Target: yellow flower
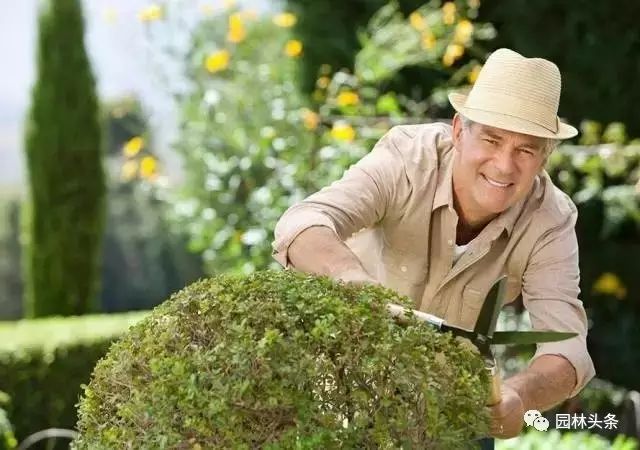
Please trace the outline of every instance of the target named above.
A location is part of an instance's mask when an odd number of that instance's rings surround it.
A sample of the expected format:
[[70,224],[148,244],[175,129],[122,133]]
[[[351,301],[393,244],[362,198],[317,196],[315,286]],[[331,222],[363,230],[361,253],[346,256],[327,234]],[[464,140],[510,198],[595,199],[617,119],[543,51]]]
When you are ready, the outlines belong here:
[[330,78],[326,76],[321,76],[316,82],[316,86],[321,89],[326,89],[328,86],[330,82]]
[[473,33],[474,27],[472,23],[468,20],[464,19],[459,22],[456,26],[454,34],[454,42],[465,45],[470,39]]
[[473,85],[477,79],[478,76],[482,67],[481,65],[476,64],[467,75],[468,82]]
[[303,47],[302,43],[298,40],[290,40],[286,43],[284,51],[287,56],[292,57],[299,57],[302,52]]
[[627,289],[617,275],[607,272],[601,275],[596,281],[593,286],[593,290],[594,292],[606,295],[612,295],[620,299],[624,299],[627,294]]
[[474,9],[478,9],[480,5],[480,0],[468,0],[468,4],[470,8]]
[[426,28],[426,23],[424,18],[421,14],[416,11],[414,11],[414,12],[410,14],[409,19],[411,26],[415,29],[419,31],[421,31]]
[[436,39],[434,35],[430,30],[427,30],[422,33],[421,42],[421,46],[423,50],[431,50],[435,47],[436,43]]
[[121,180],[125,181],[129,181],[133,180],[136,176],[138,168],[138,162],[135,160],[128,160],[122,165],[121,172]]
[[139,173],[142,178],[151,178],[156,175],[157,167],[157,162],[155,158],[151,156],[146,156],[141,160],[140,165]]
[[227,36],[227,41],[234,43],[238,43],[244,40],[246,36],[246,30],[245,30],[241,15],[240,13],[235,13],[229,16],[229,28]]
[[319,123],[320,119],[318,114],[310,110],[305,108],[303,111],[302,116],[305,127],[309,130],[315,130]]
[[346,106],[357,105],[359,102],[359,98],[358,94],[352,91],[343,91],[338,94],[337,100],[337,104],[342,107]]
[[442,60],[443,64],[447,67],[449,67],[453,65],[457,59],[459,59],[464,53],[464,47],[459,44],[452,44],[448,45]]
[[144,146],[144,141],[142,137],[137,136],[132,138],[124,144],[123,149],[124,154],[127,158],[131,158],[137,155],[141,151]]
[[159,5],[155,4],[151,4],[141,10],[138,16],[140,21],[147,22],[156,21],[162,19],[163,15],[163,10]]
[[447,2],[442,6],[443,22],[447,25],[451,25],[455,22],[456,12],[456,7],[454,3],[452,2]]
[[333,126],[331,131],[331,135],[334,139],[346,141],[350,142],[354,140],[356,133],[354,129],[348,124],[343,122],[336,122]]
[[297,17],[294,14],[287,12],[281,13],[274,16],[273,21],[274,24],[280,27],[289,28],[295,25],[297,21]]
[[208,55],[205,62],[205,66],[207,70],[211,73],[215,73],[224,70],[228,67],[230,56],[229,52],[226,50],[221,50],[212,53]]

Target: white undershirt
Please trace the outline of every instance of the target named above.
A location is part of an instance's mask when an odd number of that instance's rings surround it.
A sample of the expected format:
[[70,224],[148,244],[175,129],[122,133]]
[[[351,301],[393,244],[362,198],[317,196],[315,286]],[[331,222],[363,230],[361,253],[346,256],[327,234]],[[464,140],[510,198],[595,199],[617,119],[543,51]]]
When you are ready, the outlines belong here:
[[455,265],[464,252],[466,251],[469,244],[465,244],[467,245],[454,245],[453,264]]

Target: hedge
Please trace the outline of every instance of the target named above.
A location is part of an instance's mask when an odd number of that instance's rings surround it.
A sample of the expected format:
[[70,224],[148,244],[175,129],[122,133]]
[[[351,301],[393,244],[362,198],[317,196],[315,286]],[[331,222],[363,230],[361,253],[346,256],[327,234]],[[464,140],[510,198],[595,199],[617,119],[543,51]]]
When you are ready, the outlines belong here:
[[75,406],[79,399],[82,384],[88,382],[94,365],[107,351],[112,342],[131,326],[145,316],[146,312],[120,314],[23,320],[12,322],[0,322],[0,391],[6,392],[11,400],[6,407],[9,420],[13,425],[16,438],[20,441],[30,434],[49,427],[74,428],[77,420]]

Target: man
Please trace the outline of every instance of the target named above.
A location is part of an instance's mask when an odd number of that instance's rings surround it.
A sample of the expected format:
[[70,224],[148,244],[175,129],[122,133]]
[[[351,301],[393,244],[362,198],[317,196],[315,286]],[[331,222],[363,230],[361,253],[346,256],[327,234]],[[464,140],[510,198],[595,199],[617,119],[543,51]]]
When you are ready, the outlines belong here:
[[457,112],[451,126],[440,123],[393,127],[376,145],[373,150],[345,173],[343,178],[288,209],[275,229],[274,256],[282,265],[356,283],[381,283],[413,298],[416,308],[442,317],[454,325],[473,328],[485,297],[496,278],[507,274],[507,303],[521,295],[535,330],[575,331],[580,335],[566,341],[540,344],[527,369],[502,383],[502,401],[491,408],[491,436],[509,439],[522,431],[524,413],[531,409],[543,411],[578,393],[596,373],[586,347],[587,319],[579,294],[578,248],[574,228],[578,212],[570,199],[553,185],[543,166],[558,140],[574,137],[578,131],[557,118],[561,81],[559,69],[548,60],[524,57],[508,49],[498,49],[488,59],[469,94],[453,93],[448,98]]

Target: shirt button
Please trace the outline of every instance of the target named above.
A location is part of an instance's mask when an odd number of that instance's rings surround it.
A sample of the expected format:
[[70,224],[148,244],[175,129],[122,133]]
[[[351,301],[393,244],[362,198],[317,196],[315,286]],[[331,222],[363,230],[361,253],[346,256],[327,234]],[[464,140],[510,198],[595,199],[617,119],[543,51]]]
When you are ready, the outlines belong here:
[[403,272],[407,272],[407,266],[403,265],[400,268],[401,271]]

